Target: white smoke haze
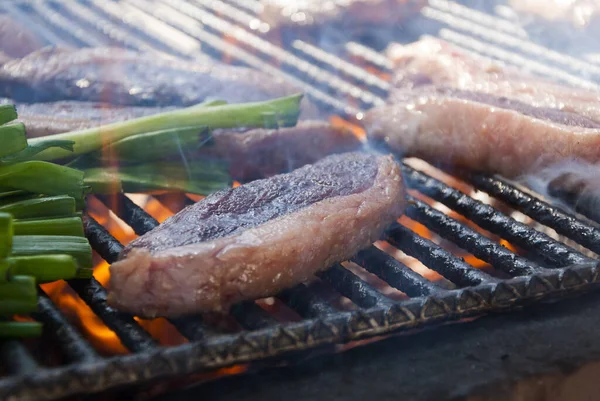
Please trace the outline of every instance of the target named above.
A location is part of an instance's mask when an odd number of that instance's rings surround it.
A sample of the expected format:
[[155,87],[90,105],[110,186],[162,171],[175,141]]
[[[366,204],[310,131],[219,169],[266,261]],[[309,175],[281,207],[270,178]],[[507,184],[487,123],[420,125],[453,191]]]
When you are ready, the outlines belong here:
[[571,212],[580,211],[595,220],[600,220],[600,162],[595,164],[573,159],[568,159],[544,168],[534,173],[524,175],[518,180],[558,206]]

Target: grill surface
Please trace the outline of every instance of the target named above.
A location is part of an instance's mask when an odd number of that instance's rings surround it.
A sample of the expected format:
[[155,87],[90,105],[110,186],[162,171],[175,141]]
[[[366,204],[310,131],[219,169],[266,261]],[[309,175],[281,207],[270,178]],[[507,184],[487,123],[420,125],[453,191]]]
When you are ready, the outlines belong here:
[[[304,284],[281,292],[276,298],[299,315],[303,320],[283,323],[254,302],[244,302],[231,309],[231,316],[244,329],[236,333],[225,334],[198,315],[170,321],[190,342],[180,346],[163,347],[129,315],[106,306],[106,290],[95,279],[67,283],[120,339],[130,355],[102,358],[41,290],[36,320],[42,321],[66,360],[60,367],[42,368],[21,342],[12,341],[1,344],[0,357],[9,375],[0,379],[0,399],[21,400],[50,400],[76,394],[96,392],[273,357],[283,357],[293,352],[446,322],[582,293],[600,285],[598,263],[590,254],[600,251],[600,231],[595,224],[560,210],[498,178],[468,173],[459,174],[465,182],[505,204],[504,213],[407,164],[401,165],[413,195],[406,216],[431,230],[439,238],[433,242],[400,223],[390,226],[382,240],[440,274],[446,280],[431,282],[376,246],[358,253],[352,261],[406,295],[402,300],[387,296],[340,263],[319,275],[320,281],[353,302],[354,308],[344,311]],[[79,46],[118,45],[141,50],[162,52],[193,60],[200,51],[218,57],[226,54],[236,61],[299,82],[313,100],[344,117],[360,119],[362,110],[381,103],[390,85],[383,79],[306,41],[294,40],[281,47],[271,44],[264,34],[242,26],[256,26],[250,1],[194,1],[166,0],[151,2],[132,0],[112,2],[93,0],[61,3],[20,1],[1,4],[0,9],[22,22],[29,18],[41,22],[35,27],[49,43]],[[441,23],[439,35],[469,49],[508,63],[528,66],[531,70],[587,88],[597,85],[588,77],[598,73],[599,68],[575,58],[553,59],[525,38],[520,30],[513,30],[510,22],[444,1],[432,0],[423,17]],[[159,223],[123,194],[115,199],[97,197],[140,236]],[[124,246],[88,214],[84,218],[85,232],[97,254],[111,264]],[[343,49],[351,59],[384,73],[391,67],[385,57],[361,43],[348,42]],[[478,270],[462,259],[473,255],[492,267]],[[439,211],[441,204],[472,222],[468,224]],[[539,230],[516,219],[516,211],[538,223]],[[522,250],[517,254],[498,242],[499,237]],[[585,79],[575,74],[582,69],[591,73]],[[555,240],[556,233],[570,242]],[[528,56],[542,57],[542,61],[532,61]],[[484,236],[474,225],[490,233]],[[224,33],[236,41],[223,40]],[[161,29],[150,29],[158,21]]]

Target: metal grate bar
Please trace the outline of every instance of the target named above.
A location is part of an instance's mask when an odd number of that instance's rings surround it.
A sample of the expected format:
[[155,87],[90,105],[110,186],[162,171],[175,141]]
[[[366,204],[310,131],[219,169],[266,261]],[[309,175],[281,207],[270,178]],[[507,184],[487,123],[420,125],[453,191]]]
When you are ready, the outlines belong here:
[[115,262],[123,249],[123,245],[114,238],[106,229],[90,216],[85,213],[82,219],[86,236],[92,247],[103,259],[109,263]]
[[[124,346],[132,351],[137,352],[154,348],[158,343],[134,320],[131,315],[117,311],[106,304],[107,292],[95,278],[88,280],[69,280],[69,284],[86,303],[103,321],[107,326],[117,334]],[[114,262],[122,249],[122,245],[96,221],[91,216],[84,216],[84,228],[92,246],[108,263]]]
[[270,25],[260,20],[254,15],[250,14],[231,5],[218,0],[195,0],[196,3],[217,13],[225,16],[231,20],[251,29],[263,33],[270,31]]
[[25,26],[30,29],[35,33],[37,38],[39,38],[47,44],[52,44],[58,46],[69,46],[72,44],[65,40],[43,24],[38,22],[39,18],[34,15],[16,3],[4,1],[6,2],[2,2],[2,7],[12,19],[18,22],[21,26]]
[[202,319],[201,315],[196,315],[194,316],[187,316],[176,318],[170,318],[169,322],[175,326],[178,331],[190,341],[199,341],[207,337],[216,334]]
[[155,347],[159,344],[135,321],[131,315],[120,312],[108,306],[106,302],[107,296],[106,290],[102,286],[96,279],[92,278],[91,280],[70,280],[68,283],[102,321],[112,330],[116,333],[125,347],[134,352],[138,352],[148,350]]
[[168,6],[162,4],[154,6],[152,10],[147,11],[159,16],[170,24],[175,25],[180,29],[201,41],[208,46],[220,52],[227,54],[249,66],[253,67],[270,74],[281,77],[301,88],[316,102],[328,108],[332,108],[345,115],[350,116],[354,116],[361,112],[359,109],[328,94],[306,82],[299,79],[264,61],[258,57],[244,50],[237,46],[226,41],[221,37],[210,33],[196,25],[186,25],[182,24],[182,17],[193,16],[191,12],[186,13],[185,10],[180,10],[180,8],[184,8],[186,3],[176,3],[173,5],[170,1]]
[[342,94],[348,95],[359,100],[364,103],[370,105],[381,105],[385,103],[383,99],[375,95],[345,81],[336,75],[317,67],[314,65],[251,33],[240,27],[232,24],[224,20],[205,10],[179,0],[166,0],[168,4],[175,6],[182,12],[201,21],[207,26],[218,31],[221,35],[227,35],[250,47],[255,51],[259,51],[264,55],[272,58],[292,68],[310,79],[335,90]]
[[478,174],[467,174],[466,180],[479,189],[493,196],[535,220],[555,230],[558,234],[563,235],[569,238],[583,246],[597,253],[600,253],[600,229],[579,220],[569,214],[551,206],[547,203],[537,199],[518,189],[514,186],[504,180],[490,177]]
[[458,45],[487,56],[499,59],[504,62],[520,67],[524,68],[529,71],[565,82],[571,85],[590,90],[597,91],[600,87],[595,83],[590,81],[569,73],[559,68],[551,67],[546,64],[542,63],[503,49],[489,43],[480,41],[473,38],[448,29],[442,29],[439,34],[441,38]]
[[345,46],[346,49],[351,55],[359,57],[370,63],[375,65],[379,67],[388,72],[394,68],[393,62],[387,57],[383,55],[377,51],[373,49],[356,42],[348,42]]
[[372,86],[386,92],[391,89],[391,84],[374,74],[370,73],[364,69],[359,67],[317,47],[300,40],[294,40],[292,46],[296,49],[321,62],[326,63],[335,69],[349,76],[361,81],[370,86]]
[[391,226],[386,232],[384,239],[391,244],[409,255],[419,260],[429,268],[439,273],[447,279],[460,286],[467,286],[476,285],[487,282],[494,282],[496,279],[485,273],[475,268],[431,241],[420,236],[409,229],[397,223]]
[[130,5],[122,1],[118,3],[110,1],[98,0],[92,0],[89,4],[117,23],[126,25],[131,32],[150,41],[164,51],[171,54],[185,58],[197,55],[202,51],[199,42],[185,33],[173,28]]
[[531,262],[511,252],[502,246],[440,212],[432,208],[426,204],[411,197],[412,204],[406,209],[406,215],[415,220],[421,223],[441,236],[453,242],[462,248],[468,251],[477,257],[491,264],[497,269],[508,273],[512,275],[524,275],[533,274],[542,270],[542,268]]
[[45,21],[64,37],[67,35],[73,39],[80,47],[92,47],[105,45],[106,43],[78,24],[76,20],[68,19],[51,6],[51,3],[47,2],[41,2],[37,1],[30,4],[31,7],[41,19]]
[[437,201],[441,202],[483,228],[524,249],[533,252],[554,267],[559,267],[573,264],[590,262],[591,260],[568,246],[560,243],[548,236],[499,212],[490,206],[478,201],[455,189],[406,165],[403,165],[404,175],[410,186],[414,186],[422,193]]
[[434,284],[391,256],[372,245],[371,247],[358,253],[352,260],[370,272],[376,275],[393,287],[412,297],[433,294],[441,290],[441,288]]
[[231,315],[246,329],[251,330],[255,330],[268,327],[277,324],[277,320],[272,317],[268,312],[252,301],[244,301],[233,306],[230,311]]
[[360,307],[367,308],[373,307],[379,305],[384,305],[391,304],[393,301],[386,297],[353,273],[346,269],[341,264],[336,264],[325,271],[319,273],[316,275],[334,288],[341,294],[347,297]]
[[157,49],[150,45],[145,41],[139,39],[123,29],[118,25],[113,23],[99,14],[92,11],[88,8],[75,1],[61,2],[57,5],[74,17],[82,21],[102,34],[114,41],[121,44],[125,47],[145,52],[155,52],[162,53]]
[[[495,29],[471,21],[467,21],[456,16],[427,7],[421,11],[428,17],[445,23],[455,29],[459,29],[472,35],[483,39],[489,42],[506,47],[510,47],[536,59],[544,59],[568,68],[575,72],[584,76],[600,74],[600,67],[594,65],[584,61],[539,45],[534,43],[529,40],[513,36],[514,33],[509,34],[503,33]],[[433,2],[436,3],[444,3],[442,2]]]
[[99,358],[98,354],[88,342],[82,338],[80,334],[69,322],[43,291],[40,290],[40,294],[38,300],[38,312],[32,314],[32,317],[44,324],[45,331],[49,333],[56,341],[60,346],[62,352],[70,362],[90,362]]
[[339,312],[333,306],[321,299],[303,284],[299,284],[299,285],[283,291],[278,295],[279,299],[296,312],[303,317],[308,318],[323,316]]
[[115,214],[129,225],[137,235],[142,235],[159,225],[158,221],[151,216],[141,208],[139,207],[129,198],[124,194],[120,193],[109,197],[101,195],[95,195],[105,206],[114,211]]
[[462,5],[453,1],[441,0],[429,0],[427,4],[442,11],[445,11],[493,29],[498,32],[503,32],[523,38],[527,38],[528,36],[527,31],[517,24],[508,20],[484,13]]
[[0,343],[0,360],[2,361],[2,365],[5,366],[9,374],[16,375],[23,375],[35,372],[39,369],[39,365],[23,344],[15,340],[8,340]]

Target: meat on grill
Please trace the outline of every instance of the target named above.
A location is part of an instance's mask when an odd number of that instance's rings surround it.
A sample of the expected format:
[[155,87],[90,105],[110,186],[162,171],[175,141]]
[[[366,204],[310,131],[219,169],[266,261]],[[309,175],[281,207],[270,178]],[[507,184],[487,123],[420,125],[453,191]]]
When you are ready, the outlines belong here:
[[405,205],[404,189],[398,165],[392,157],[358,153],[346,153],[328,157],[312,165],[305,166],[290,173],[252,182],[233,189],[215,193],[168,219],[158,227],[130,243],[121,254],[120,260],[112,265],[108,300],[109,304],[121,310],[147,317],[180,315],[208,311],[227,312],[230,305],[239,301],[271,296],[288,287],[311,280],[315,273],[350,257],[379,238],[385,227],[401,215]]
[[207,148],[208,153],[229,161],[231,175],[237,180],[244,182],[284,172],[289,172],[304,165],[318,161],[328,155],[358,150],[363,144],[352,132],[341,127],[337,127],[325,122],[315,121],[301,121],[294,127],[275,129],[254,129],[244,132],[239,132],[232,130],[221,130],[213,132],[214,146]]
[[62,100],[78,100],[109,103],[115,105],[144,106],[189,106],[208,100],[222,100],[233,103],[267,100],[300,92],[300,89],[279,78],[248,68],[225,65],[206,60],[199,63],[180,61],[154,54],[144,54],[117,48],[88,48],[72,50],[52,48],[44,48],[23,58],[10,61],[0,67],[0,94],[19,102],[44,102]]
[[[457,50],[452,52],[446,47],[433,56],[429,53],[408,55],[400,65],[398,88],[389,105],[371,110],[365,120],[370,140],[386,142],[390,147],[407,155],[422,157],[431,162],[458,165],[512,177],[527,173],[568,158],[574,158],[593,163],[600,160],[600,121],[599,108],[592,106],[600,100],[598,94],[561,86],[511,71],[477,62]],[[430,66],[418,71],[415,65]],[[438,63],[428,63],[438,57]]]

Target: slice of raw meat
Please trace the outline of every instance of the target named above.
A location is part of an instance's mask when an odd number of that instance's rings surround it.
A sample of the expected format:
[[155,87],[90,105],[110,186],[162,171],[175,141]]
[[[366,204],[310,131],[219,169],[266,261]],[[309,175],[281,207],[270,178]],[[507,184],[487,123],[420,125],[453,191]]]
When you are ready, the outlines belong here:
[[379,142],[383,141],[391,148],[406,155],[420,157],[434,164],[458,165],[481,171],[513,177],[532,172],[565,159],[572,158],[594,163],[600,161],[600,124],[583,116],[552,109],[537,108],[493,96],[468,98],[464,93],[463,97],[444,94],[424,95],[415,94],[413,99],[371,110],[365,119],[370,140]]
[[209,154],[228,161],[230,166],[230,173],[238,181],[246,182],[254,179],[267,177],[279,173],[289,172],[304,165],[318,161],[328,155],[358,150],[363,144],[351,131],[325,122],[317,121],[301,121],[294,127],[275,129],[255,129],[243,132],[237,132],[233,130],[215,131],[213,137],[215,146],[207,148]]
[[88,48],[75,50],[46,48],[19,59],[7,62],[0,67],[0,95],[22,102],[30,103],[63,100],[80,100],[132,106],[189,106],[208,100],[222,100],[233,103],[260,101],[302,92],[299,88],[283,80],[265,73],[247,68],[227,65],[209,61],[198,63],[187,62],[159,56],[155,54],[144,54],[117,48]]
[[600,108],[596,107],[600,98],[598,93],[564,86],[475,58],[440,40],[428,38],[411,45],[396,47],[395,58],[397,65],[396,88],[389,105],[371,110],[365,120],[370,140],[386,142],[392,149],[405,154],[424,158],[429,162],[464,166],[474,169],[513,177],[532,172],[568,158],[594,163],[600,161]]
[[254,182],[214,194],[178,213],[153,230],[129,244],[122,253],[120,260],[112,265],[108,301],[113,307],[142,316],[171,316],[208,311],[226,312],[232,303],[274,295],[283,289],[312,279],[313,275],[337,262],[344,261],[379,238],[385,227],[402,215],[405,204],[405,196],[399,166],[392,157],[357,153],[347,153],[332,156],[289,173]]

